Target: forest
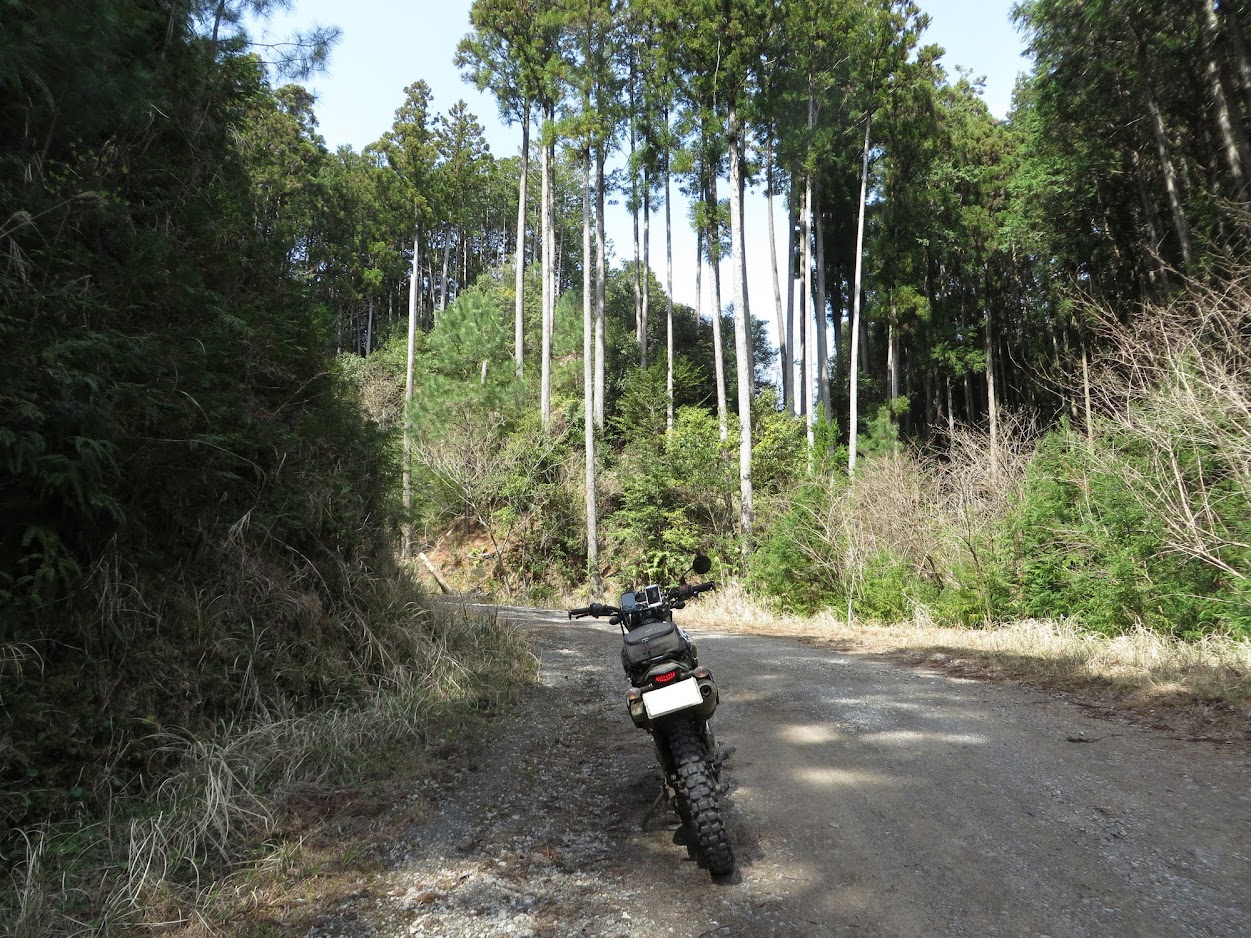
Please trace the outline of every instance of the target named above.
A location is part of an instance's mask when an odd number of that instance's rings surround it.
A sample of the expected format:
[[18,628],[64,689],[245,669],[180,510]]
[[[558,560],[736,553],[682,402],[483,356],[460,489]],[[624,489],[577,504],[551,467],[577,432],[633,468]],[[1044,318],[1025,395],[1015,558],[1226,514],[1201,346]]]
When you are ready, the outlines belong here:
[[[761,603],[800,614],[834,609],[850,622],[929,619],[980,629],[1020,620],[1064,620],[1094,634],[1147,630],[1187,642],[1251,635],[1251,142],[1251,37],[1242,0],[1023,0],[1014,11],[1034,61],[1005,120],[991,116],[971,75],[947,67],[914,0],[476,0],[455,58],[466,79],[491,92],[517,136],[517,155],[495,154],[463,101],[440,109],[417,74],[387,130],[361,151],[327,148],[304,78],[334,55],[332,28],[260,47],[244,26],[279,0],[9,0],[0,25],[0,334],[9,362],[0,377],[0,867],[19,887],[0,907],[14,934],[65,934],[65,921],[127,921],[152,904],[147,868],[182,883],[232,856],[233,838],[267,810],[238,793],[350,768],[363,751],[426,733],[449,708],[490,708],[526,677],[526,649],[506,628],[437,609],[417,558],[436,557],[455,587],[537,605],[678,577],[699,550]],[[745,238],[743,204],[748,187],[784,207],[787,225],[771,232],[773,296],[747,307]],[[636,234],[610,266],[603,223],[607,199],[627,204]],[[31,883],[85,866],[91,883],[44,895]],[[699,269],[674,271],[671,244],[696,238]],[[674,277],[696,278],[697,309],[674,302]]]

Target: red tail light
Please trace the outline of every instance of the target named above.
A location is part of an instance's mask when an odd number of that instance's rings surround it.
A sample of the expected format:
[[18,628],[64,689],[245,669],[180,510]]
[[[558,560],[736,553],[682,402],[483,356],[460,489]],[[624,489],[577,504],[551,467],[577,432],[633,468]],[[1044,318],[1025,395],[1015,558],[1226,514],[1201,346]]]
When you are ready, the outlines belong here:
[[671,682],[678,676],[678,672],[675,670],[666,673],[657,675],[653,678],[653,682],[657,684],[665,684]]

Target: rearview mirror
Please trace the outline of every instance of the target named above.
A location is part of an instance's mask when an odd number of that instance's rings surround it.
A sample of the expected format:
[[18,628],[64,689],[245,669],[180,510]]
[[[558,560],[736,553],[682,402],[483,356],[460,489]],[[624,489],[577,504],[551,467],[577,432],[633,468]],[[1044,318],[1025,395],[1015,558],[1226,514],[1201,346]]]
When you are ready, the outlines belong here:
[[692,570],[697,574],[702,576],[706,574],[710,571],[712,566],[711,561],[706,555],[698,554],[694,558],[692,564]]

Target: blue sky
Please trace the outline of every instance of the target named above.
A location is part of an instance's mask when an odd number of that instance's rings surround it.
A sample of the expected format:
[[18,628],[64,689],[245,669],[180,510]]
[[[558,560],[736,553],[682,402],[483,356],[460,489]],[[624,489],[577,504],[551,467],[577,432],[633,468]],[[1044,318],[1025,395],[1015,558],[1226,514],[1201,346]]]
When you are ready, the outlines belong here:
[[[499,156],[515,154],[521,138],[518,128],[502,126],[494,100],[463,81],[452,60],[456,45],[468,30],[469,0],[294,0],[293,10],[269,23],[270,40],[315,23],[341,27],[342,35],[326,71],[305,83],[316,95],[320,130],[331,149],[345,143],[359,150],[387,131],[407,84],[422,78],[432,87],[435,110],[445,111],[463,97],[484,127],[492,151]],[[918,0],[932,21],[923,41],[937,43],[947,51],[943,61],[951,75],[959,65],[986,79],[985,100],[994,115],[1006,115],[1018,72],[1028,69],[1021,38],[1009,19],[1014,0]],[[675,299],[694,304],[694,236],[683,230],[674,237]],[[767,215],[762,198],[751,198],[747,206],[748,258],[767,258]],[[767,262],[749,268],[750,305],[757,316],[767,319],[772,297],[771,276]],[[608,212],[609,239],[616,244],[618,258],[631,252],[627,214],[619,207]],[[663,267],[663,235],[653,236],[653,266],[662,285],[666,279]],[[674,206],[675,225],[687,215],[685,207]]]

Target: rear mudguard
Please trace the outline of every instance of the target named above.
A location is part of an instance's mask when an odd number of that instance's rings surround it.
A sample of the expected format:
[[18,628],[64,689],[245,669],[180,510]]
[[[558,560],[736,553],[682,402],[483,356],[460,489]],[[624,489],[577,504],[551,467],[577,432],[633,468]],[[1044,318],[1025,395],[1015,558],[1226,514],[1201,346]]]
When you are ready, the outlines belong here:
[[671,721],[689,719],[704,721],[710,718],[717,708],[719,701],[719,694],[711,673],[703,669],[699,669],[706,672],[706,676],[696,676],[702,699],[701,704],[668,714],[655,720],[650,719],[647,715],[642,696],[642,688],[632,688],[627,698],[628,711],[635,726],[642,729],[653,730],[657,727]]

